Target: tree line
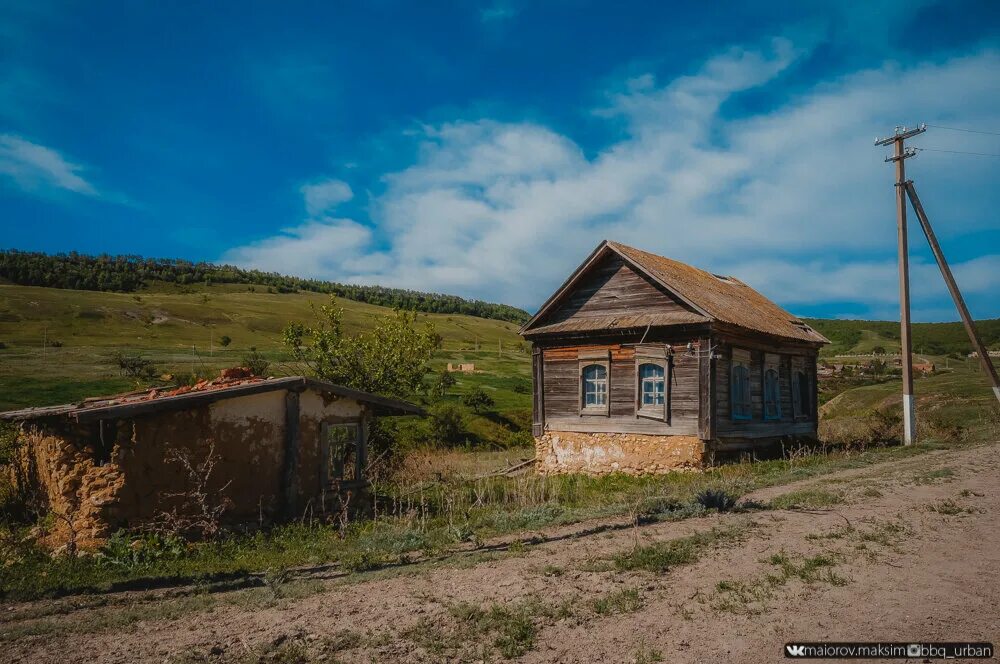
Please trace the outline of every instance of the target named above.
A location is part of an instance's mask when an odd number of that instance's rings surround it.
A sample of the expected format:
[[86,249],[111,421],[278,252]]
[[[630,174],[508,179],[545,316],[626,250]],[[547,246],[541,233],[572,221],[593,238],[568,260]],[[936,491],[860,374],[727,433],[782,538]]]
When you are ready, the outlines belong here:
[[378,286],[355,285],[295,277],[233,266],[173,259],[148,258],[135,255],[88,255],[75,252],[55,254],[12,250],[0,250],[0,277],[20,285],[98,291],[135,292],[154,280],[186,286],[220,284],[244,284],[264,287],[279,293],[304,291],[329,294],[356,301],[393,308],[430,313],[459,314],[522,323],[529,318],[529,313],[512,306],[441,294]]

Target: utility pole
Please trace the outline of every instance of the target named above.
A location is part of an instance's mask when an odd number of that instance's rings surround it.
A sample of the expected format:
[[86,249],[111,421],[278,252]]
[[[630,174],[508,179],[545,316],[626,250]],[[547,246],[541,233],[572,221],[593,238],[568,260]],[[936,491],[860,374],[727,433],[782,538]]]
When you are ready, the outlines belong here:
[[926,131],[925,125],[910,129],[897,125],[893,136],[875,140],[875,146],[885,146],[892,143],[894,147],[894,154],[885,160],[895,162],[898,252],[901,331],[901,356],[902,361],[904,445],[912,445],[916,439],[916,420],[914,406],[909,289],[907,229],[906,223],[905,160],[917,154],[915,150],[905,148],[904,141]]

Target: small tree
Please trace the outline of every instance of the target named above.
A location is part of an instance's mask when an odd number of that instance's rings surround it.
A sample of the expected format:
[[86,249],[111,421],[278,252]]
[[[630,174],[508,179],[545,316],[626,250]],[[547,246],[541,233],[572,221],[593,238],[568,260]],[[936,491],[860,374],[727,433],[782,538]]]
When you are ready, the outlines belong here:
[[430,389],[431,396],[437,399],[443,398],[449,389],[455,385],[456,381],[451,371],[443,370],[432,383]]
[[317,377],[363,391],[401,397],[405,397],[427,388],[422,381],[428,370],[428,363],[434,351],[440,347],[441,339],[429,323],[417,328],[414,312],[396,310],[393,315],[379,317],[369,330],[352,336],[345,335],[342,328],[343,310],[336,306],[336,299],[331,297],[331,303],[320,308],[316,322],[312,327],[293,322],[284,329],[284,342],[291,351],[296,361],[301,362]]
[[443,402],[433,407],[430,411],[429,425],[431,434],[437,443],[456,444],[462,441],[465,436],[465,430],[464,415],[460,407],[450,402]]
[[155,366],[152,360],[146,358],[139,353],[124,353],[119,351],[112,354],[111,363],[118,367],[120,375],[127,377],[142,378],[152,377],[156,373]]
[[873,354],[877,356],[886,354],[886,351],[884,347],[880,345],[873,347]]
[[478,414],[483,409],[487,409],[492,408],[495,404],[494,399],[480,387],[476,388],[462,397],[462,403],[466,406],[473,409]]
[[231,344],[232,340],[230,336],[226,335],[222,335],[220,339],[220,345],[223,347],[227,347]]

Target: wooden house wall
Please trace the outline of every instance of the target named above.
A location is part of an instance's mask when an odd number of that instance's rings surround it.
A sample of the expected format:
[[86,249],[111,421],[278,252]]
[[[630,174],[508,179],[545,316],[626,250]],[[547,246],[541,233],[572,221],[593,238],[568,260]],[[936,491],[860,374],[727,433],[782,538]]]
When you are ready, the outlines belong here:
[[[792,435],[813,435],[816,430],[815,409],[809,417],[794,417],[792,410],[791,383],[791,357],[796,356],[804,358],[805,367],[815,382],[816,353],[814,349],[745,337],[728,336],[717,339],[716,354],[715,404],[716,422],[715,436],[719,438],[753,438]],[[752,413],[751,420],[733,420],[730,400],[731,360],[733,347],[750,351],[750,386]],[[763,405],[763,372],[766,353],[779,355],[780,418],[775,420],[764,420]]]
[[[636,416],[637,397],[635,344],[638,337],[631,341],[600,344],[579,343],[549,346],[541,349],[542,356],[544,396],[543,404],[545,425],[551,430],[594,432],[617,432],[674,435],[697,435],[699,408],[699,368],[697,356],[685,356],[683,349],[675,353],[669,386],[670,414],[669,422]],[[580,415],[580,351],[610,350],[609,394],[610,406],[608,415]],[[680,349],[689,341],[696,341],[697,337],[646,338],[644,345],[670,343]]]
[[545,317],[541,324],[562,322],[572,318],[581,318],[642,313],[668,314],[675,311],[690,311],[647,277],[634,271],[619,255],[611,255],[595,266],[592,272],[584,277],[577,286],[554,311]]

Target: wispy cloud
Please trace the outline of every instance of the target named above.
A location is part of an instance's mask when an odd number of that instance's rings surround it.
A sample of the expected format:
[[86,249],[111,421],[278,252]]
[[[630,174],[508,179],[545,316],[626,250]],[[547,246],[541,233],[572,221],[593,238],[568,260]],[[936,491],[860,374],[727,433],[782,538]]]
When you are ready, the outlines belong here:
[[502,22],[516,17],[519,12],[519,10],[510,4],[502,2],[497,2],[490,6],[480,10],[480,18],[483,23],[493,23]]
[[334,208],[339,204],[350,200],[353,196],[352,190],[348,184],[338,179],[325,179],[303,185],[300,189],[303,196],[307,213],[311,217],[319,216]]
[[69,161],[59,152],[53,149],[27,140],[22,137],[10,134],[1,134],[0,139],[0,174],[10,179],[23,191],[36,194],[44,194],[62,190],[93,197],[100,195],[96,188],[82,176],[83,167]]
[[[946,61],[905,67],[892,63],[823,83],[780,106],[734,120],[726,116],[725,105],[743,92],[768,86],[801,58],[802,50],[786,40],[776,40],[758,49],[733,48],[706,61],[698,71],[661,84],[651,74],[624,81],[594,113],[625,128],[623,137],[589,156],[571,138],[537,123],[502,123],[488,119],[457,120],[423,129],[417,159],[410,167],[383,176],[384,190],[370,204],[374,232],[358,233],[359,224],[327,224],[320,235],[311,220],[295,232],[327,244],[331,251],[352,247],[349,262],[325,261],[324,277],[461,293],[533,307],[543,299],[602,237],[613,238],[717,271],[736,274],[783,303],[805,305],[842,300],[873,311],[891,302],[895,292],[893,203],[890,174],[871,138],[902,121],[951,119],[956,99],[962,99],[964,120],[986,126],[1000,126],[1000,56],[991,50]],[[991,190],[989,169],[957,172],[952,162],[921,157],[910,169],[935,185],[923,189],[932,215],[941,211],[949,237],[989,227],[997,197],[971,194]],[[995,256],[961,267],[973,282],[990,284]],[[271,245],[259,265],[293,265],[288,243]],[[913,293],[918,306],[942,294],[937,286]]]

